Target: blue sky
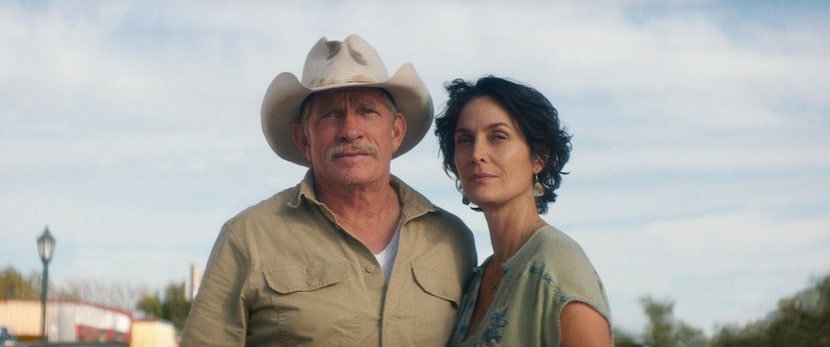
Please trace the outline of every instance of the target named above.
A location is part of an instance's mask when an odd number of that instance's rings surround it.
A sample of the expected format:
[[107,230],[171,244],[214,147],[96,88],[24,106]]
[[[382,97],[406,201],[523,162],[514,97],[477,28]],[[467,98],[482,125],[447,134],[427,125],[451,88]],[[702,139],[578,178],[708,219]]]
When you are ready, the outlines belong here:
[[[531,1],[521,6],[495,1],[429,1],[410,4],[373,1],[341,2],[44,2],[14,1],[0,3],[0,238],[0,266],[13,266],[26,274],[41,271],[34,241],[47,224],[58,241],[49,277],[58,284],[81,279],[103,278],[157,288],[184,280],[190,263],[203,267],[221,224],[240,210],[299,182],[305,169],[281,160],[269,149],[260,129],[259,110],[264,92],[273,77],[284,70],[299,74],[307,51],[321,36],[341,40],[354,32],[375,45],[392,74],[403,63],[412,62],[428,86],[439,110],[446,97],[441,84],[457,77],[470,79],[489,74],[513,78],[536,87],[550,98],[574,136],[574,151],[558,199],[545,218],[580,242],[607,285],[615,325],[638,332],[645,322],[638,299],[645,294],[676,300],[675,316],[710,332],[716,325],[759,318],[775,307],[776,300],[806,286],[810,279],[830,272],[830,119],[830,46],[830,7],[823,2],[685,1],[658,2],[618,1],[592,3]],[[468,210],[441,169],[436,141],[430,133],[416,149],[394,161],[392,171],[443,207],[458,214],[474,229],[482,258],[491,252],[483,216]]]

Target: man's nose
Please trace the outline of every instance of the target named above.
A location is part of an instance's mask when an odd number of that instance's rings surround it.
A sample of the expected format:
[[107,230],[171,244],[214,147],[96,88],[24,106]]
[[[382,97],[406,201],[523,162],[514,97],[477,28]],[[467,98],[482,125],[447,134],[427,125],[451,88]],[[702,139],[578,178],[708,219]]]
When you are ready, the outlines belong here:
[[348,111],[343,115],[341,125],[340,136],[344,141],[351,142],[355,140],[360,139],[363,135],[363,131],[364,131],[362,122],[360,120],[360,116],[355,113],[351,111]]

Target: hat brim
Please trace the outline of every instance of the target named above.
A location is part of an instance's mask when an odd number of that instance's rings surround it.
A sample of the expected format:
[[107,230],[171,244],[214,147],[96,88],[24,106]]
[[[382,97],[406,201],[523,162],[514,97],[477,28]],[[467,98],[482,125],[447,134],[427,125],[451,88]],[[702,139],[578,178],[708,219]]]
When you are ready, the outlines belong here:
[[387,81],[375,83],[347,82],[329,85],[317,88],[307,88],[293,74],[286,72],[277,75],[268,88],[264,97],[261,112],[262,129],[270,146],[279,157],[302,166],[310,167],[311,163],[293,141],[291,127],[298,122],[303,102],[310,94],[327,90],[352,87],[375,87],[384,89],[392,96],[398,111],[402,113],[407,125],[407,131],[401,144],[394,154],[393,159],[410,150],[421,141],[431,125],[434,113],[433,102],[426,86],[418,76],[413,65],[406,63]]

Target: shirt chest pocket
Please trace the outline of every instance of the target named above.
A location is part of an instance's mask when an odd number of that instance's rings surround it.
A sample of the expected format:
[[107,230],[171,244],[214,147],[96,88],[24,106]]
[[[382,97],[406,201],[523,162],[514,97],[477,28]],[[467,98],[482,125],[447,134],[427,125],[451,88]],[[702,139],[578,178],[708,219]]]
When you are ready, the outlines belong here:
[[[359,331],[359,321],[348,307],[350,297],[354,296],[347,276],[348,268],[346,262],[316,262],[318,263],[296,264],[278,266],[264,272],[267,290],[280,338],[286,341],[324,341],[328,343],[343,344],[354,337],[352,332]],[[342,332],[336,334],[331,332]]]
[[265,272],[265,277],[268,287],[280,294],[285,295],[300,292],[311,292],[340,283],[346,278],[347,267],[344,262],[318,262],[314,263],[286,265],[277,267]]

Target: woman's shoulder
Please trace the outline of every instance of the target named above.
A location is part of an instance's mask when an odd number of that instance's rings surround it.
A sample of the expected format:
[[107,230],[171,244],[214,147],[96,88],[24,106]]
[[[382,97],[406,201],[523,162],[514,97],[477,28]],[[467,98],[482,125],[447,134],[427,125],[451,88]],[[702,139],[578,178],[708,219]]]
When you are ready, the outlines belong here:
[[555,227],[548,225],[539,230],[528,240],[526,249],[521,250],[521,258],[517,261],[537,269],[542,269],[557,278],[565,280],[569,279],[588,278],[592,279],[597,275],[588,256],[581,246],[572,238]]
[[549,284],[551,289],[555,291],[558,302],[563,303],[574,301],[584,302],[593,308],[605,317],[610,317],[607,299],[602,282],[588,256],[578,242],[560,230],[552,226],[546,226],[536,232],[527,243],[531,246],[524,252],[525,272],[528,276],[536,275]]
[[556,261],[560,261],[564,258],[568,258],[572,256],[587,257],[582,247],[571,237],[555,227],[550,225],[546,225],[538,230],[531,238],[528,242],[531,246],[532,253],[539,259],[548,259]]

